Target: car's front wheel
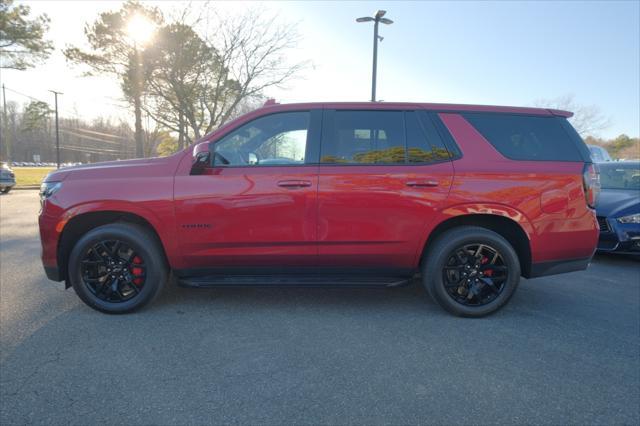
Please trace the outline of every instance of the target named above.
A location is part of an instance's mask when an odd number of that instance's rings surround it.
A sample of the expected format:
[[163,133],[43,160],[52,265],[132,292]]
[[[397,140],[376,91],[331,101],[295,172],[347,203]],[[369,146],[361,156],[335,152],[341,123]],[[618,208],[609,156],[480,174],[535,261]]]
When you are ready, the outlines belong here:
[[449,230],[440,236],[428,249],[422,264],[422,274],[424,286],[431,297],[446,310],[458,316],[478,317],[490,314],[497,311],[507,303],[517,288],[520,277],[520,263],[516,252],[510,243],[500,235],[488,229],[471,226],[464,226]]
[[68,265],[68,276],[77,295],[89,306],[102,312],[115,314],[131,312],[149,303],[161,290],[168,277],[168,269],[161,250],[153,235],[143,227],[126,223],[115,223],[94,228],[79,239],[70,254]]

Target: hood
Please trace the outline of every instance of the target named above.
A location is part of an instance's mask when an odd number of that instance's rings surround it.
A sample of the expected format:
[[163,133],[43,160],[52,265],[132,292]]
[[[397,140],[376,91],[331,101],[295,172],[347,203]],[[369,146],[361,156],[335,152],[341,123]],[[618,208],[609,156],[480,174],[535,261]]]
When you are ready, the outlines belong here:
[[636,190],[612,189],[602,189],[596,207],[596,212],[598,216],[617,216],[621,214],[629,214],[640,213],[640,191]]
[[63,181],[71,175],[75,177],[97,177],[102,176],[107,177],[131,175],[133,171],[140,171],[153,166],[167,164],[172,157],[161,157],[125,160],[109,161],[76,166],[68,167],[53,171],[46,176],[44,182],[55,181]]

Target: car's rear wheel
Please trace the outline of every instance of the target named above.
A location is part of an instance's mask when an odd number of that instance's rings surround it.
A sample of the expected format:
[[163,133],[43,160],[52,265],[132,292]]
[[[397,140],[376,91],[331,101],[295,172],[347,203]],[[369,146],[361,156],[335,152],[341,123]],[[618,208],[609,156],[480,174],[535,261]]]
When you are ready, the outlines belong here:
[[6,187],[1,190],[0,191],[1,192],[7,194],[5,193],[9,193],[12,188],[13,187]]
[[136,225],[124,223],[116,223],[98,227],[85,234],[75,245],[70,255],[68,265],[69,278],[76,293],[87,305],[102,312],[115,314],[131,312],[140,308],[150,302],[159,293],[167,279],[168,273],[163,254],[155,238],[145,229]]
[[422,271],[423,283],[430,296],[440,305],[449,312],[459,316],[472,317],[481,317],[495,312],[504,306],[514,294],[520,280],[520,264],[517,254],[511,244],[500,235],[485,228],[464,226],[452,229],[439,236],[427,251],[422,263]]

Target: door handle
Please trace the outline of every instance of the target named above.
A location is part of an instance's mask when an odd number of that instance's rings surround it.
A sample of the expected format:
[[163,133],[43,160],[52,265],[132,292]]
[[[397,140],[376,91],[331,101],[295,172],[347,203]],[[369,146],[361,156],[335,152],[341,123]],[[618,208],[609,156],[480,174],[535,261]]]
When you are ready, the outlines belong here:
[[312,185],[311,181],[303,180],[284,180],[276,182],[279,187],[294,189],[295,188],[311,187],[310,186]]
[[438,186],[438,182],[434,180],[427,180],[425,181],[410,181],[406,182],[406,185],[410,187],[434,187]]

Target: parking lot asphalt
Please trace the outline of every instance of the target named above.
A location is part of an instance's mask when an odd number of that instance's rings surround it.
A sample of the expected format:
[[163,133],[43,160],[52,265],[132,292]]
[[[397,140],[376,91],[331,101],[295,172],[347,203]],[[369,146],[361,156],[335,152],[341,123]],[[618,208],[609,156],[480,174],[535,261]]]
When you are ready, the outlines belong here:
[[640,416],[640,263],[629,258],[597,256],[588,271],[524,281],[507,307],[495,315],[480,320],[451,317],[429,300],[419,284],[397,289],[235,288],[196,290],[171,286],[150,306],[138,313],[116,317],[101,314],[83,305],[73,291],[46,279],[41,265],[37,225],[38,203],[36,191],[15,191],[0,197],[0,424],[14,424],[412,424],[423,423],[448,424],[526,423],[531,424],[639,424]]

